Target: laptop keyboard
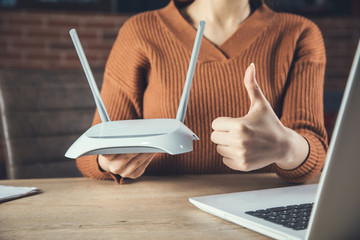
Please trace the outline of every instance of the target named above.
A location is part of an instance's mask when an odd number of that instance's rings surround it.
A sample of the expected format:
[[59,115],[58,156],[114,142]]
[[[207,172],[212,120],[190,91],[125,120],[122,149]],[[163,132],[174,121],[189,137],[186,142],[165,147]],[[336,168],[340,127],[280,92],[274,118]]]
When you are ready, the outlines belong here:
[[245,212],[245,213],[274,223],[279,224],[285,227],[291,228],[295,230],[302,230],[307,228],[308,223],[313,205],[313,203],[306,203],[308,204],[293,205],[278,207],[271,208]]

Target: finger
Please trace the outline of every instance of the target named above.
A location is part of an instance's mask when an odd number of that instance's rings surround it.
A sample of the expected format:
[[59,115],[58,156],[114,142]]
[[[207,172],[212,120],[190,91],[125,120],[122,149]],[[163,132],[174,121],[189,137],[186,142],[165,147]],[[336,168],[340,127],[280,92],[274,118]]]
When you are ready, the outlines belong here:
[[121,156],[121,159],[125,161],[129,161],[128,162],[137,157],[140,153],[129,153],[125,154],[119,154],[116,156]]
[[126,169],[129,163],[130,164],[133,158],[134,159],[140,153],[132,153],[130,154],[123,154],[107,155],[103,155],[105,160],[105,163],[108,167],[110,172],[116,174],[118,174],[122,176],[122,174]]
[[229,132],[214,131],[211,135],[211,141],[216,144],[223,145],[230,145],[232,144],[232,140],[229,136]]
[[140,155],[142,154],[140,153],[132,153],[128,154],[124,154],[120,155],[122,157],[122,161],[124,161],[124,167],[125,169],[128,168],[129,165],[133,164],[134,160],[135,159]]
[[223,163],[230,168],[236,170],[247,172],[262,168],[267,165],[269,163],[265,164],[261,161],[257,161],[258,157],[249,157],[238,159],[230,157],[223,157]]
[[150,163],[152,160],[154,156],[153,155],[150,159],[148,158],[144,159],[144,160],[141,165],[139,165],[129,177],[133,179],[135,179],[141,176],[145,171],[147,167]]
[[97,159],[98,164],[100,169],[101,170],[105,172],[110,172],[109,163],[107,158],[105,158],[107,157],[103,155],[99,155]]
[[139,169],[143,172],[144,172],[146,168],[151,161],[155,155],[156,154],[151,155],[147,154],[137,154],[132,160],[128,162],[128,163],[123,169],[120,175],[124,177],[132,178],[136,178],[140,176],[136,173],[140,171],[136,171]]
[[256,169],[258,169],[248,162],[242,161],[235,159],[224,157],[223,159],[223,163],[230,168],[234,170],[236,170],[246,172],[252,171]]
[[257,82],[256,78],[255,67],[254,63],[251,63],[249,67],[247,69],[245,74],[244,81],[245,87],[249,96],[251,103],[251,107],[250,109],[254,107],[255,105],[263,103],[265,101],[267,101],[262,92]]
[[110,161],[117,155],[115,154],[101,154],[100,156],[99,154],[99,158],[105,159],[103,160],[105,161]]
[[222,157],[224,158],[222,160],[225,165],[234,170],[239,170],[236,161],[234,159],[226,157]]
[[217,152],[222,156],[228,158],[240,160],[243,158],[242,155],[243,152],[241,148],[236,148],[228,146],[218,145],[217,148]]
[[229,131],[235,127],[239,122],[237,118],[225,117],[219,117],[214,120],[213,119],[212,126],[213,130],[217,131],[221,131],[224,132]]
[[108,161],[118,160],[119,158],[125,161],[128,161],[132,159],[137,155],[140,153],[130,153],[126,154],[105,154],[99,155],[103,157]]

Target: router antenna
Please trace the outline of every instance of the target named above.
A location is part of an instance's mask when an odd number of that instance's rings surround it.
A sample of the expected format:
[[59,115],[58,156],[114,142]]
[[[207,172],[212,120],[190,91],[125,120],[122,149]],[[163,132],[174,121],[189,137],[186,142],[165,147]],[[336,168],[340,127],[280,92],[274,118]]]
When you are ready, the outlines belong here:
[[71,37],[77,53],[84,71],[86,76],[93,95],[99,114],[102,121],[103,122],[108,122],[111,120],[110,119],[107,112],[103,102],[102,100],[98,89],[93,75],[89,65],[83,49],[75,29],[70,29],[69,33]]
[[187,108],[190,91],[197,60],[200,48],[204,30],[205,26],[205,21],[200,21],[195,40],[192,53],[188,70],[185,83],[183,92],[178,109],[176,119],[180,121],[180,122],[184,122],[185,117]]

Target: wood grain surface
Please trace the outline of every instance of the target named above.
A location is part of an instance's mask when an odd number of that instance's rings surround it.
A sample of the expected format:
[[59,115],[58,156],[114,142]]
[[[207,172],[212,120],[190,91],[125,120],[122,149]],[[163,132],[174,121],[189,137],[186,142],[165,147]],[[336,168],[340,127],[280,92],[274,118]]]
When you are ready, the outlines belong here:
[[[130,181],[123,185],[118,185],[111,181],[100,181],[83,178],[10,180],[1,180],[0,185],[25,186],[33,186],[43,190],[40,194],[11,201],[0,204],[0,239],[4,240],[9,239],[66,239],[172,239],[269,239],[262,235],[203,212],[188,202],[188,198],[198,196],[288,186],[274,174],[230,174],[228,175],[197,175],[153,177],[149,176]],[[316,178],[313,182],[317,182],[319,178]]]

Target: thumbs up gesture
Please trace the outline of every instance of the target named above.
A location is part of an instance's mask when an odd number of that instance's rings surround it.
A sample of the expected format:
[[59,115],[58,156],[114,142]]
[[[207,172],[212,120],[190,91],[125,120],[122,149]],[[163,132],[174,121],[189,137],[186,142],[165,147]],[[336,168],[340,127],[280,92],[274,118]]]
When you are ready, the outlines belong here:
[[224,164],[235,170],[246,171],[250,171],[262,168],[270,164],[275,163],[281,168],[286,169],[293,169],[299,166],[306,158],[309,151],[309,147],[307,141],[301,136],[291,129],[284,126],[280,121],[262,92],[256,80],[255,69],[255,65],[251,64],[246,71],[244,79],[244,83],[251,102],[251,105],[248,114],[241,118],[222,117],[216,118],[212,124],[213,132],[210,139],[217,145],[217,152],[222,155]]

